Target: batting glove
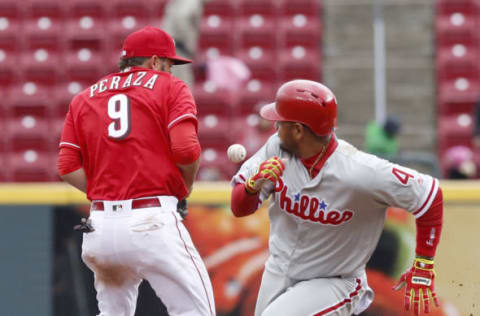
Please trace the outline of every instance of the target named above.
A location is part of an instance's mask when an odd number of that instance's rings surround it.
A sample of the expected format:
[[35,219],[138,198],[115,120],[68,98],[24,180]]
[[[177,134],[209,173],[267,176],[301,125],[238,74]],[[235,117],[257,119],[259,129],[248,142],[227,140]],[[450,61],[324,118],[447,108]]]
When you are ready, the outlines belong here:
[[178,201],[177,206],[177,211],[182,218],[182,219],[186,219],[187,215],[188,217],[188,213],[187,200],[185,199],[181,199],[183,200]]
[[285,168],[284,164],[279,157],[275,156],[261,163],[258,170],[256,174],[249,178],[245,185],[247,192],[254,194],[258,193],[266,182],[266,181],[270,181],[274,184],[279,180],[282,175]]
[[408,312],[412,300],[412,293],[413,295],[413,300],[414,314],[419,316],[420,305],[423,303],[425,313],[429,313],[430,309],[430,296],[432,297],[434,302],[437,307],[439,306],[439,302],[434,290],[434,280],[435,276],[434,267],[434,262],[435,261],[421,258],[416,258],[411,268],[401,276],[400,281],[392,288],[395,290],[399,290],[405,285],[406,285],[404,301],[405,308]]

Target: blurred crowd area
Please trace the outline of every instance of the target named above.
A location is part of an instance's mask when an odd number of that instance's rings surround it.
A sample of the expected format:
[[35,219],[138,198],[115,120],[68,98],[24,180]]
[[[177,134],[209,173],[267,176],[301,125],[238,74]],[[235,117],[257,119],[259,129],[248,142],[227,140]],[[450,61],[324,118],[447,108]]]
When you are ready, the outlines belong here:
[[[1,0],[0,5],[0,125],[4,132],[0,142],[0,182],[58,181],[56,166],[57,147],[68,105],[72,97],[108,73],[116,71],[122,43],[127,34],[146,25],[164,28],[175,38],[178,53],[195,61],[191,66],[175,67],[174,73],[189,84],[198,105],[199,135],[203,150],[202,163],[198,179],[206,181],[229,180],[239,166],[228,162],[225,151],[231,143],[244,144],[251,156],[275,130],[271,124],[262,120],[257,114],[260,106],[273,100],[277,89],[282,82],[297,78],[322,81],[325,4],[320,0],[119,0],[102,1],[86,0],[27,0],[23,1]],[[428,164],[434,176],[459,179],[479,177],[480,119],[480,31],[480,5],[478,0],[436,0],[433,32],[435,36],[436,108],[436,151],[427,155],[404,155],[397,143],[398,136],[409,122],[398,121],[372,122],[365,126],[365,145],[363,149],[402,163],[414,162]]]

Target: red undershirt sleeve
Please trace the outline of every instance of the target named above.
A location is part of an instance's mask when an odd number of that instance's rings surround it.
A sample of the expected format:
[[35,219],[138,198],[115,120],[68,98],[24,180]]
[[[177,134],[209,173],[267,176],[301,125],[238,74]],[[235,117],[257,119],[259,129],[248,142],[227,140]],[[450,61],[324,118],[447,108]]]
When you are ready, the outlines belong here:
[[237,183],[234,187],[232,191],[231,200],[231,209],[233,213],[236,217],[240,217],[250,215],[256,211],[260,203],[259,194],[250,194],[246,192],[244,183]]
[[194,162],[200,157],[201,151],[201,147],[197,136],[196,127],[196,121],[191,119],[187,119],[180,122],[172,127],[169,132],[171,143],[171,148],[174,160],[177,164],[186,165],[190,164]]
[[434,257],[440,238],[443,221],[443,193],[440,187],[429,209],[420,217],[416,219],[416,231],[417,235],[416,252],[417,255],[428,257]]
[[70,173],[79,169],[82,167],[82,160],[81,153],[79,150],[68,147],[61,147],[60,150],[57,165],[58,173],[62,176],[66,174]]

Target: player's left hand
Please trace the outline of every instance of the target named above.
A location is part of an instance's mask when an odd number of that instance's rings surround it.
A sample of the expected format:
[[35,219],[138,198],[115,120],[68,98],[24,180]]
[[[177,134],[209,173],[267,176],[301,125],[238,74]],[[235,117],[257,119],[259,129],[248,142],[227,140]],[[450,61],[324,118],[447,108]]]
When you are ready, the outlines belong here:
[[178,201],[177,206],[177,211],[184,220],[187,217],[188,213],[187,200],[185,199],[181,199],[183,200]]
[[[434,280],[435,276],[434,267],[434,261],[417,257],[414,261],[413,266],[406,272],[402,275],[399,281],[393,288],[394,290],[398,290],[406,285],[404,303],[406,310],[409,310],[411,302],[413,301],[414,313],[415,315],[419,315],[420,305],[423,303],[425,313],[429,313],[430,309],[430,296],[431,296],[436,306],[439,307],[439,302],[435,292],[434,291]],[[413,300],[412,297],[412,292],[413,294]]]

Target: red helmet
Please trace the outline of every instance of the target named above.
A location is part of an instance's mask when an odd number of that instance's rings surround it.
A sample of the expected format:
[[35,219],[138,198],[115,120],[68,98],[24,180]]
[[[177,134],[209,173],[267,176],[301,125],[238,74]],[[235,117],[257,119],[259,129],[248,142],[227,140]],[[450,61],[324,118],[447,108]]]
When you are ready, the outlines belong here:
[[290,121],[303,123],[311,129],[316,134],[322,136],[328,135],[335,129],[337,118],[337,102],[335,96],[330,89],[320,83],[308,80],[294,80],[285,83],[278,89],[274,103],[268,104],[262,107],[260,111],[260,115],[267,120],[278,121]]

